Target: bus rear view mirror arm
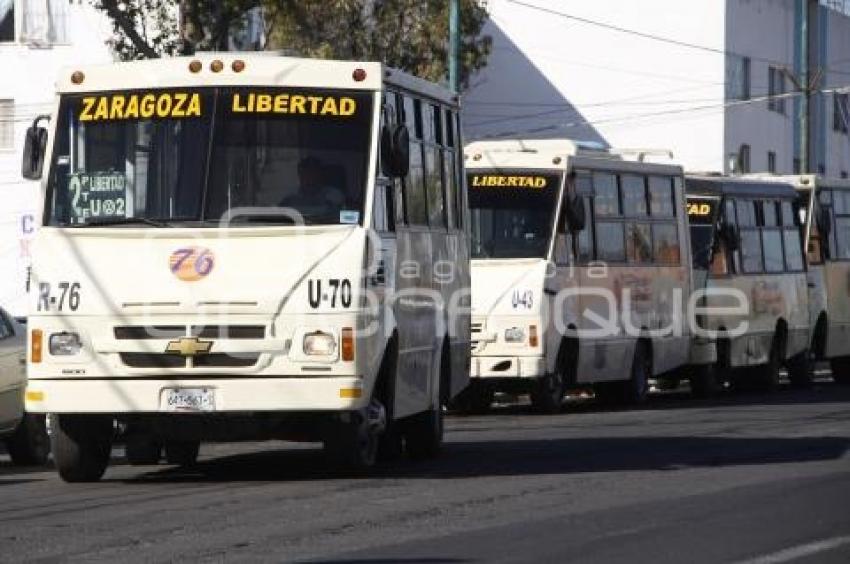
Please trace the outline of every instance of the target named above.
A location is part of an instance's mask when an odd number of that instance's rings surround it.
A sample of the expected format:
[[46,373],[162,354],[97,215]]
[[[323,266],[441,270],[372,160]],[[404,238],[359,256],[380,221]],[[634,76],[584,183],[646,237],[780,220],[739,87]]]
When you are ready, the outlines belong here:
[[32,180],[37,180],[41,179],[48,134],[46,129],[38,125],[41,120],[49,120],[49,115],[39,115],[34,120],[32,125],[26,130],[24,147],[22,161],[22,175],[25,179]]

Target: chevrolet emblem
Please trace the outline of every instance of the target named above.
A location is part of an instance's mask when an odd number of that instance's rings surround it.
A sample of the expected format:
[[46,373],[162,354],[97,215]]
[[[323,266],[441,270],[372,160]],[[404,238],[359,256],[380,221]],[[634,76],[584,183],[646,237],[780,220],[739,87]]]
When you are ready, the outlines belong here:
[[211,341],[203,341],[196,337],[183,337],[177,340],[171,341],[167,345],[165,353],[178,354],[186,357],[202,355],[210,352],[213,342]]

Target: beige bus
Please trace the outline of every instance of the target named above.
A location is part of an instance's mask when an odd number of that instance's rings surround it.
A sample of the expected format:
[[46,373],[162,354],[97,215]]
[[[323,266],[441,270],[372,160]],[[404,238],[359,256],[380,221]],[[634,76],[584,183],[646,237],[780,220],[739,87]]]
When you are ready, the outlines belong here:
[[768,180],[792,183],[799,195],[798,203],[800,218],[804,225],[805,246],[807,250],[811,335],[811,359],[830,361],[834,381],[844,384],[850,384],[850,301],[848,287],[850,276],[850,181],[843,179],[832,179],[814,175],[799,175],[795,176],[771,176]]
[[363,471],[403,450],[413,458],[437,456],[443,438],[443,406],[467,385],[469,361],[469,263],[457,98],[446,89],[375,62],[333,61],[231,53],[87,66],[60,74],[54,114],[48,129],[34,125],[28,130],[23,173],[30,179],[42,179],[43,223],[34,242],[26,409],[51,415],[55,465],[65,481],[98,481],[109,462],[115,421],[124,429],[128,462],[192,464],[204,441],[275,439],[321,441],[332,463]]
[[533,405],[543,412],[559,409],[566,387],[591,384],[600,398],[643,402],[651,380],[688,363],[689,332],[682,313],[691,287],[689,252],[681,167],[643,162],[643,157],[630,160],[604,149],[567,140],[502,140],[471,143],[465,149],[472,236],[473,358],[470,387],[465,396],[467,408],[481,410],[490,406],[494,391],[530,392]]
[[691,353],[693,366],[690,377],[692,391],[698,396],[710,396],[728,382],[737,388],[770,390],[777,387],[781,366],[787,367],[793,383],[804,383],[810,379],[808,298],[801,225],[795,209],[796,193],[791,184],[732,177],[687,175],[686,179],[695,287],[710,292],[697,305],[706,309],[695,315],[700,331],[694,336]]

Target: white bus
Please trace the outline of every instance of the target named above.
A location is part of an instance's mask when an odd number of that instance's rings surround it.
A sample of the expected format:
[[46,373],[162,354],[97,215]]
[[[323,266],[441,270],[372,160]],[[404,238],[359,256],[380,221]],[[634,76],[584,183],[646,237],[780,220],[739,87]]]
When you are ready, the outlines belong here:
[[170,463],[193,463],[201,441],[277,438],[323,442],[330,458],[353,469],[367,469],[382,455],[436,456],[442,440],[443,406],[467,384],[469,363],[468,247],[457,98],[447,90],[376,63],[309,60],[257,54],[217,54],[70,69],[59,77],[56,105],[48,132],[36,123],[27,133],[24,176],[42,179],[43,223],[34,242],[26,406],[32,412],[53,413],[54,458],[61,477],[69,481],[97,481],[108,463],[114,427],[123,430],[130,463],[156,463],[163,454]]
[[[810,347],[812,360],[826,360],[830,362],[834,380],[839,383],[850,384],[850,298],[848,294],[848,281],[850,277],[850,180],[826,178],[816,175],[794,175],[790,176],[764,176],[765,180],[792,183],[799,195],[798,206],[801,220],[804,224],[805,248],[807,252],[810,310],[809,321],[812,329]],[[800,384],[809,384],[806,379]]]
[[728,382],[740,389],[772,390],[777,387],[781,367],[787,367],[792,382],[803,384],[811,379],[809,357],[809,323],[806,269],[803,256],[802,228],[795,207],[797,196],[791,184],[738,177],[687,175],[686,183],[691,234],[695,288],[714,291],[697,305],[709,308],[696,317],[705,334],[695,335],[692,345],[691,389],[696,396],[711,396]]
[[563,140],[501,140],[475,142],[464,148],[472,225],[473,360],[470,389],[464,396],[468,409],[479,410],[489,407],[494,391],[530,392],[534,407],[549,412],[559,409],[566,387],[590,384],[599,397],[639,402],[646,398],[650,379],[661,377],[688,363],[689,330],[684,321],[684,306],[691,289],[689,252],[681,167],[644,162],[643,155],[631,160],[594,146]]

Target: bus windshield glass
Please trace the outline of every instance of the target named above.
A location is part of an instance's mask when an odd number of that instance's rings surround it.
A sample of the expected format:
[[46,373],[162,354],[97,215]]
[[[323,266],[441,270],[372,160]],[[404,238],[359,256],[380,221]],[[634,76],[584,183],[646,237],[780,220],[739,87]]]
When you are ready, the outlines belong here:
[[275,225],[357,224],[361,221],[371,145],[373,93],[358,91],[253,87],[249,88],[197,88],[110,92],[66,96],[61,100],[48,187],[47,216],[49,226],[88,226],[132,223],[170,226],[260,223]]
[[554,214],[563,174],[556,172],[488,170],[469,172],[467,180],[472,232],[472,257],[477,259],[496,258],[545,258],[548,248],[554,221]]

